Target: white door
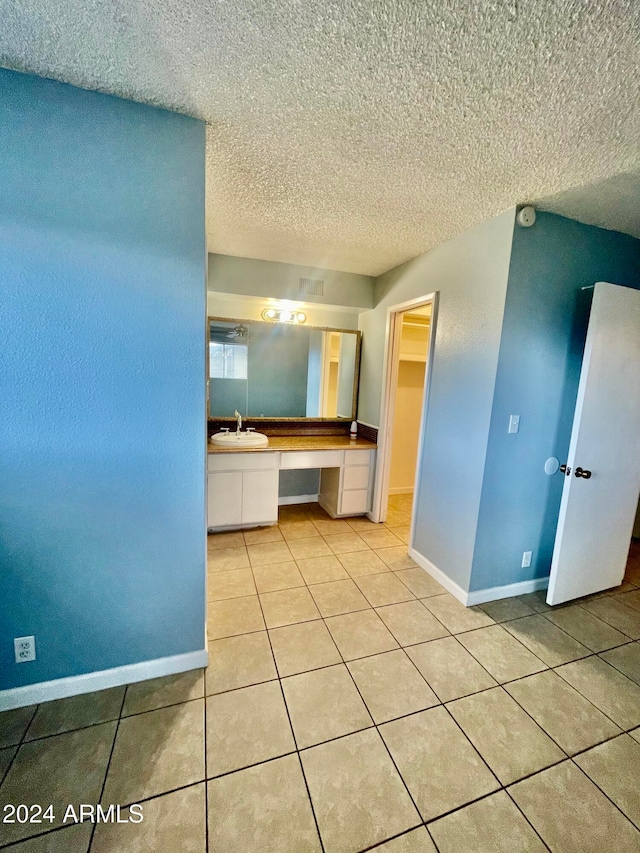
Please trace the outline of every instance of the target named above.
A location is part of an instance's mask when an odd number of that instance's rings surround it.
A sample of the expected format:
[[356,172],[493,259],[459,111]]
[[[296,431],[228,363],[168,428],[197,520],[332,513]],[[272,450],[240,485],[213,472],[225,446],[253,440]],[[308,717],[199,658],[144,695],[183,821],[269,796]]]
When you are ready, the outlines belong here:
[[595,285],[563,490],[547,598],[548,604],[556,604],[619,585],[623,579],[640,487],[640,290],[600,282]]

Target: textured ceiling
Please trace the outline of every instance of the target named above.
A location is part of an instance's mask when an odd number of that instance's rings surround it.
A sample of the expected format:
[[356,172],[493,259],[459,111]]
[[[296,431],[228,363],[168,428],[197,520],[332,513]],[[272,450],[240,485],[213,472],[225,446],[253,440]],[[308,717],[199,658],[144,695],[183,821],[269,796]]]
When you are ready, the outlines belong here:
[[640,3],[636,0],[431,0],[20,0],[0,0],[0,64],[199,116],[209,123],[207,158],[209,251],[373,274],[380,273],[516,203],[544,199],[543,207],[640,236],[639,182],[635,179],[635,202],[618,209],[615,202],[630,186],[616,175],[640,170]]

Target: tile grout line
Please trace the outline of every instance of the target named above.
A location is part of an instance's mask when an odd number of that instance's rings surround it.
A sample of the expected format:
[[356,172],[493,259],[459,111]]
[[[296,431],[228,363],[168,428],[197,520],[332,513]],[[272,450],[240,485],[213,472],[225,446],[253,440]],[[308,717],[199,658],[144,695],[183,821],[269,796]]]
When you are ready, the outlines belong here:
[[[298,751],[294,744],[294,747],[283,753],[256,761],[250,764],[244,764],[235,768],[218,773],[210,777],[207,781],[212,783],[224,779],[233,775],[250,769],[262,767],[264,765],[272,763],[282,758],[298,755]],[[189,786],[181,786],[183,787],[190,787]]]
[[[129,685],[126,685],[122,698],[120,708],[120,712],[117,721],[110,752],[106,767],[103,781],[98,799],[98,803],[102,802],[112,759],[114,752],[120,725],[127,695],[129,691]],[[97,827],[97,822],[92,826],[87,853],[90,853],[93,843]]]
[[[477,797],[470,801],[447,811],[441,814],[436,817],[424,822],[425,827],[428,829],[432,824],[436,823],[442,819],[446,818],[463,810],[469,806],[487,800],[493,796],[503,792],[510,796],[507,787],[502,786],[499,782],[500,786],[499,788]],[[523,815],[537,836],[540,837],[538,832],[525,815]],[[531,778],[550,768],[544,768],[544,769],[524,778]],[[543,840],[543,844],[548,851],[549,849]],[[516,780],[518,781],[510,784],[515,784],[522,780]],[[433,839],[431,831],[429,836]]]
[[[516,703],[533,721],[565,754],[570,759],[577,755],[581,754],[601,744],[613,739],[626,732],[606,714],[572,685],[564,679],[562,680],[581,697],[621,731],[591,745],[575,753],[570,754],[544,729],[518,700],[518,699],[506,690],[505,691]],[[524,678],[517,680],[519,681],[524,680]],[[553,672],[555,670],[547,670]],[[534,673],[537,675],[542,673]]]
[[[325,627],[332,639],[342,660],[342,664],[348,673],[355,688],[372,722],[374,728],[387,753],[394,768],[406,791],[420,821],[423,822],[422,816],[407,783],[399,769],[379,729],[378,725],[375,721],[371,712],[349,668],[348,663],[339,647],[338,646],[324,618],[323,617],[323,622],[325,622]],[[347,737],[355,732],[350,732],[342,737]],[[411,827],[408,831],[409,831],[418,827]],[[384,624],[378,615],[381,624]],[[372,607],[373,613],[376,610]],[[421,673],[418,674],[422,677]]]
[[[398,766],[379,728],[378,724],[374,719],[372,714],[359,688],[346,660],[339,648],[338,652],[342,658],[343,665],[347,671],[360,698],[370,717],[377,734],[380,739],[399,778],[402,783],[413,806],[421,822],[424,822],[422,815],[417,803],[415,801],[407,783]],[[382,622],[382,620],[378,615],[378,619]],[[411,829],[415,829],[418,827],[411,827]],[[422,677],[422,673],[418,674]],[[326,630],[329,630],[328,626]],[[395,652],[395,649],[391,650]],[[426,684],[426,679],[424,679],[424,680]],[[348,735],[344,736],[348,738]]]
[[[595,653],[602,661],[610,666],[614,669],[619,673],[629,679],[633,683],[640,685],[632,678],[628,675],[615,664],[603,658],[602,655],[604,653]],[[622,648],[628,645],[631,645],[631,642],[623,645],[615,647],[615,649]],[[640,641],[633,641],[635,644],[640,646]],[[612,651],[612,649],[608,649],[603,651],[605,652]]]
[[422,828],[426,830],[429,838],[432,842],[437,853],[439,853],[439,849],[433,837],[429,832],[424,821],[419,826],[411,828],[402,832],[396,834],[388,838],[381,842],[376,842],[375,844],[358,851],[358,853],[373,853],[389,843],[404,837]]
[[34,720],[41,703],[37,703],[35,708],[28,722],[18,743],[16,744],[9,744],[7,748],[15,747],[15,751],[4,773],[0,779],[0,787],[1,787],[8,775],[10,770],[14,763],[22,746],[25,742],[26,736]]
[[545,849],[551,853],[551,848],[546,843],[541,835],[528,817],[515,800],[508,789],[509,788],[504,788],[505,792],[510,801],[515,807],[535,834],[540,840]]
[[[570,664],[561,664],[557,667],[552,669],[564,682],[581,696],[591,705],[622,731],[622,732],[627,733],[637,728],[640,722],[628,729],[624,728],[618,723],[607,713],[596,705],[591,699],[575,687],[559,672],[557,670]],[[632,684],[636,684],[630,679],[623,673],[619,673],[624,677]],[[584,660],[588,660],[590,658],[582,658],[577,661],[573,661],[568,663],[576,663]],[[599,657],[595,654],[588,657]],[[604,660],[603,663],[608,664]],[[635,685],[639,687],[640,685]]]
[[[586,612],[603,622],[610,627],[616,630],[626,636],[630,636],[626,632],[606,620],[606,619],[596,616],[585,606],[586,602],[578,599],[576,605]],[[631,608],[626,605],[622,605],[633,614],[637,614],[639,612]],[[603,596],[599,598],[595,601],[605,600],[614,596]],[[631,638],[631,641],[636,641],[637,638]],[[640,640],[640,637],[637,639]]]
[[[458,640],[459,643],[487,673],[492,678],[497,682],[494,686],[482,689],[458,698],[462,699],[463,698],[493,689],[497,686],[503,687],[508,684],[516,683],[543,673],[550,671],[555,673],[562,678],[565,683],[579,694],[584,699],[598,711],[604,715],[611,722],[623,731],[630,731],[638,727],[633,725],[630,729],[625,729],[617,723],[604,711],[600,708],[579,690],[572,685],[559,673],[555,671],[563,667],[575,663],[587,660],[590,658],[599,657],[599,654],[595,652],[591,652],[587,655],[562,663],[557,664],[554,666],[549,665],[522,643],[519,643],[543,664],[545,668],[537,673],[533,673],[504,681],[499,681],[484,665],[473,653],[470,649],[468,649]],[[637,683],[624,674],[619,669],[618,671],[633,684]],[[481,630],[483,629],[473,629],[472,631],[466,632],[458,632],[461,634],[466,633],[473,633],[473,631]],[[543,727],[532,717],[531,717],[536,724],[541,728]],[[530,716],[531,716],[523,706],[519,706]],[[510,635],[515,641],[520,642],[517,638]],[[512,696],[513,700],[519,705],[521,704]],[[459,634],[455,634],[454,637],[458,639]],[[608,660],[603,662],[608,664]],[[458,701],[454,699],[448,701]],[[430,643],[435,641],[426,641]],[[544,729],[546,735],[548,733]],[[494,627],[492,626],[484,626],[487,627]],[[609,664],[614,669],[613,665]],[[629,645],[626,643],[622,645]]]
[[[511,639],[515,640],[521,646],[530,654],[532,655],[543,664],[545,668],[549,669],[554,668],[549,664],[530,648],[521,640],[510,632],[504,625],[509,623],[501,623],[498,625],[504,629]],[[593,653],[582,644],[574,638],[567,635],[575,642],[577,642],[587,650],[588,654],[583,656],[580,658],[575,658],[565,663],[567,663],[582,659],[582,658],[591,656]],[[467,631],[459,632],[456,636],[463,634],[472,633],[481,629],[474,629],[471,631]],[[468,652],[480,663],[479,659],[475,656],[471,650],[467,649]],[[519,617],[521,619],[532,617]],[[557,664],[557,666],[564,665],[562,664]],[[534,614],[538,616],[543,614]],[[492,626],[484,626],[487,627],[494,627]],[[465,648],[464,644],[460,643]],[[511,621],[518,621],[517,619]]]
[[[44,741],[52,738],[95,727],[111,722],[117,722],[120,716],[114,716],[95,722],[87,723],[76,727],[39,736],[39,737],[24,741],[24,745]],[[143,711],[139,711],[125,715],[121,715],[121,718],[125,720],[136,717],[166,708],[174,707],[191,702],[199,701],[203,697],[195,698],[173,702]],[[133,682],[124,686],[128,687],[139,682]],[[91,694],[75,694],[78,696]],[[118,687],[105,689],[118,689]],[[73,696],[65,698],[76,698]],[[50,700],[53,701],[61,701],[59,700]]]
[[[160,792],[143,798],[140,798],[119,804],[122,810],[129,808],[135,804],[142,804],[156,800],[174,793],[196,787],[203,784],[206,780],[200,780],[184,785],[180,785],[165,791]],[[5,845],[0,843],[0,850],[8,850],[18,844],[21,844],[72,828],[75,826],[80,826],[89,822],[84,822],[58,826],[31,836],[11,842]],[[89,848],[85,853],[90,853]]]
[[[18,845],[27,844],[38,839],[47,838],[52,835],[82,824],[73,824],[70,826],[63,825],[52,828],[5,844],[0,844],[0,850],[5,851],[10,851]],[[89,849],[88,847],[85,853],[89,853]]]
[[[280,689],[280,693],[289,724],[298,761],[298,765],[303,779],[307,796],[317,833],[321,851],[324,853],[324,844],[306,776],[302,762],[295,732],[291,719],[290,714],[285,695],[275,653],[274,652],[261,600],[258,595],[259,604],[271,652],[272,657],[276,671],[278,684]],[[255,577],[252,565],[251,570],[255,586]]]
[[[544,735],[563,753],[564,758],[558,760],[561,761],[571,758],[570,757],[564,748],[543,728],[541,724],[537,722],[529,712],[505,689],[503,684],[498,684],[497,687],[489,688],[490,689],[501,689],[510,699],[516,703],[516,704]],[[462,697],[459,699],[452,700],[444,705],[449,711],[447,705],[460,701],[469,697]],[[483,692],[489,692],[485,690],[471,695],[475,696]],[[547,766],[552,766],[559,762],[554,762]],[[542,771],[534,771],[534,774],[527,774],[532,775]],[[477,749],[479,753],[479,748],[477,748]],[[527,778],[526,776],[521,778]],[[468,735],[466,736],[470,739]],[[453,714],[451,714],[452,718]],[[463,731],[462,727],[460,726]]]
[[[10,745],[6,748],[16,747],[14,753],[4,773],[0,778],[0,788],[1,788],[8,776],[11,769],[17,758],[23,744],[28,743],[25,739],[29,729],[33,722],[39,708],[42,703],[37,703],[33,712],[29,720],[17,745],[16,744]],[[28,836],[25,838],[19,839],[6,846],[13,846],[24,841],[27,841],[34,836]],[[4,847],[5,845],[0,845],[0,847]]]
[[[576,638],[563,628],[552,621],[546,614],[554,611],[549,610],[536,614],[542,616],[548,622],[561,631],[567,636],[584,647],[588,648],[586,645]],[[615,630],[616,630],[624,636],[628,636],[622,631],[616,628],[593,614],[586,608],[581,606],[578,599],[577,605],[568,605],[571,606],[577,606],[592,616]],[[560,612],[568,607],[563,606],[556,612]],[[622,643],[618,645],[625,645],[628,643]],[[588,650],[593,653],[591,649]]]
[[[590,649],[593,653],[597,654],[629,644],[635,641],[624,632],[601,619],[578,603],[574,605],[570,605],[566,607],[561,607],[558,612],[569,609],[572,607],[580,607],[581,611],[585,612],[599,622],[605,627],[615,630],[623,636],[627,638],[624,642],[614,644],[598,651]],[[558,625],[550,618],[548,614],[554,611],[546,611],[539,614],[545,618],[548,622],[562,630],[576,641],[589,648],[586,643],[575,637],[566,629]]]
[[[559,673],[555,671],[562,667],[570,664],[588,659],[592,657],[598,657],[597,653],[592,653],[584,657],[559,664],[555,667],[551,667],[539,658],[540,661],[545,664],[546,669],[545,669],[540,672],[518,677],[518,678],[502,682],[499,682],[494,686],[486,688],[456,699],[449,700],[449,702],[459,701],[458,699],[463,699],[469,696],[477,695],[480,693],[486,692],[500,686],[508,696],[515,701],[518,706],[527,714],[538,728],[540,728],[561,751],[567,755],[567,758],[571,758],[564,749],[535,719],[519,701],[506,690],[505,685],[516,683],[549,671],[553,672],[563,679],[563,681],[580,696],[610,721],[614,725],[623,731],[621,732],[627,732],[632,730],[637,727],[633,725],[632,729],[625,730],[608,715],[580,691],[572,685]],[[481,661],[476,658],[471,651],[467,649],[467,650],[474,658],[477,662],[487,673],[491,677],[497,681],[488,669],[483,665]],[[598,743],[603,743],[618,736],[617,734],[610,737]],[[595,744],[587,748],[588,750],[599,744]],[[464,648],[467,648],[461,643],[459,644]],[[536,658],[537,656],[532,652],[531,652]],[[633,683],[631,679],[628,680]]]
[[[573,760],[575,756],[571,756],[569,759],[577,770],[585,776],[622,815],[639,833],[640,829],[613,799],[609,795],[590,775]],[[628,735],[628,733],[624,732],[615,737],[620,737],[624,735]]]

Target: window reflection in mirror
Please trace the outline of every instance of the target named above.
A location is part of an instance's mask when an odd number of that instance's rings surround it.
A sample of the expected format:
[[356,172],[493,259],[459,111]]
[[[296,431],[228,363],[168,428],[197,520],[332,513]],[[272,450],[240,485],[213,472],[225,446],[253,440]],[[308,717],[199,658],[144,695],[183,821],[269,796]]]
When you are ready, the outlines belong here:
[[360,332],[255,321],[209,318],[209,413],[211,418],[233,417],[235,409],[247,417],[284,418],[355,418],[360,346]]

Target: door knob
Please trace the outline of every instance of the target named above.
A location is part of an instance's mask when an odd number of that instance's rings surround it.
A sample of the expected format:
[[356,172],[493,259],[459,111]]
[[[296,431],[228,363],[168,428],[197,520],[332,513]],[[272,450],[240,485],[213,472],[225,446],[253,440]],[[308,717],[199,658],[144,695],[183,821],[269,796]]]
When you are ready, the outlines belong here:
[[563,464],[559,466],[559,471],[566,475],[567,476],[569,476],[571,472],[571,468],[566,465],[567,464]]
[[576,477],[581,477],[585,479],[591,478],[592,472],[588,470],[582,469],[581,467],[577,467],[574,472]]

